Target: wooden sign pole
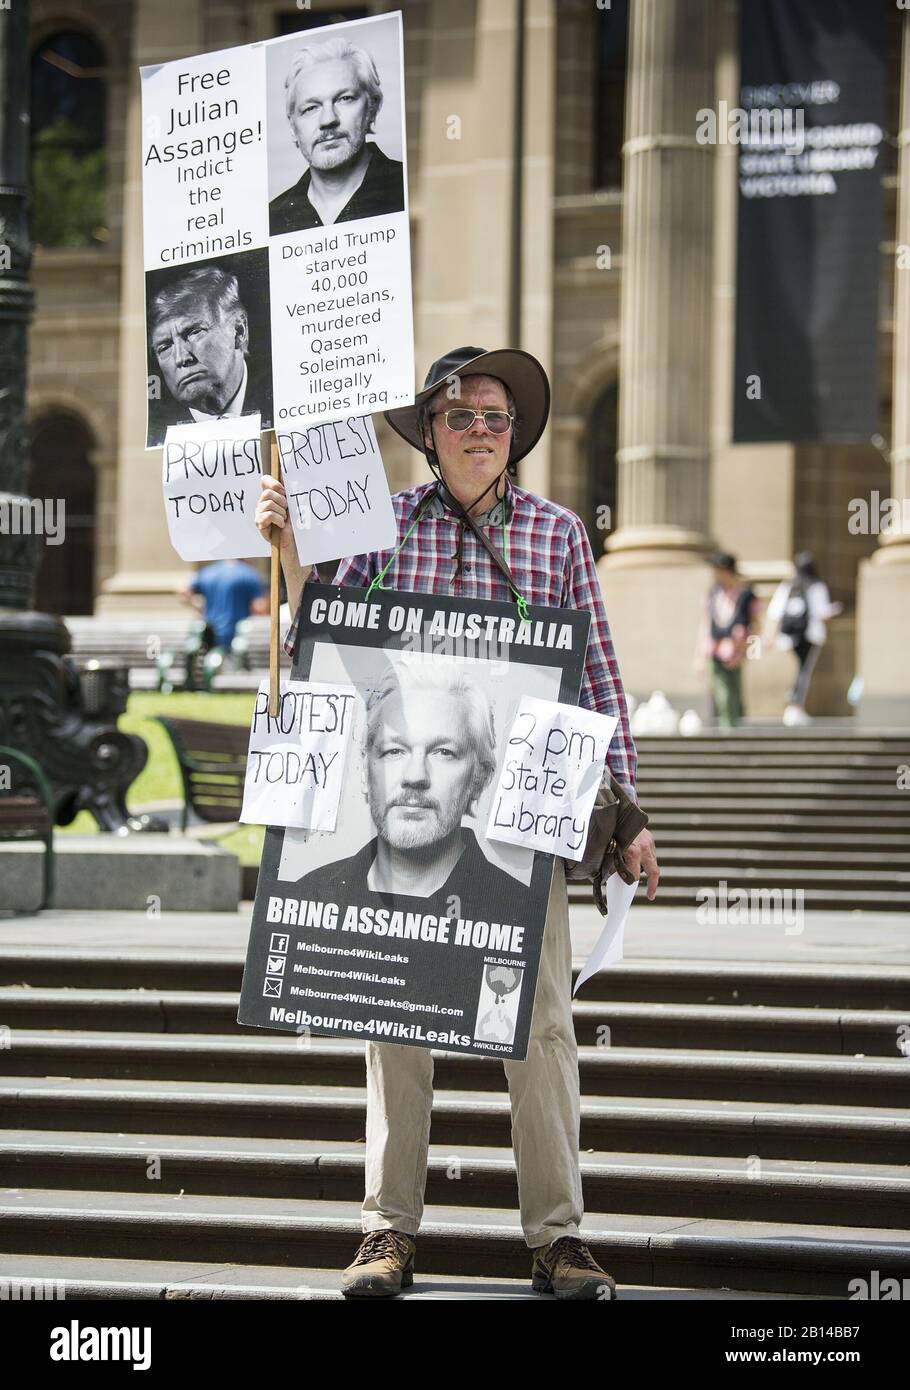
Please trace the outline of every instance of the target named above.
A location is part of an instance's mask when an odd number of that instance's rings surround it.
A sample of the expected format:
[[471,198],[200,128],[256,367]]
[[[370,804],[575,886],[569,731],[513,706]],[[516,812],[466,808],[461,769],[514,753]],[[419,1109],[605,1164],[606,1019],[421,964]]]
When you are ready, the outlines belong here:
[[[271,529],[270,588],[269,696],[268,701],[268,711],[270,716],[277,716],[279,705],[279,656],[280,538],[281,532],[278,526],[273,525]],[[280,479],[279,454],[275,430],[270,430],[270,471],[272,478]]]

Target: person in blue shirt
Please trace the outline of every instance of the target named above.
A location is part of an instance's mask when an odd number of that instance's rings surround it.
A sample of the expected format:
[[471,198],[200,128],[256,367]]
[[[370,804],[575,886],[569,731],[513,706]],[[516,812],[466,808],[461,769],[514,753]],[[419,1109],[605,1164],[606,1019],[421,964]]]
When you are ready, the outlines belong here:
[[178,596],[181,600],[202,611],[216,645],[229,649],[239,622],[252,613],[268,613],[268,587],[254,567],[239,559],[226,559],[205,564],[195,576],[178,590]]

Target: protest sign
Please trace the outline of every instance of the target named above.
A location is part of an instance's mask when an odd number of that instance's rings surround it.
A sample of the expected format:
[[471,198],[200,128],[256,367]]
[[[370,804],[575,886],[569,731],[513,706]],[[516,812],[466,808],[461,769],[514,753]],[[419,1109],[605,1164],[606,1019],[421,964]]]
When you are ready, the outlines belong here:
[[588,827],[598,788],[602,780],[608,746],[618,719],[575,706],[554,703],[527,696],[522,701],[507,741],[505,756],[491,806],[487,832],[490,838],[519,845],[525,844],[575,861],[583,857]]
[[269,715],[269,681],[262,680],[255,700],[240,822],[246,823],[291,826],[329,832],[334,831],[352,725],[352,707],[356,692],[351,684],[280,680],[277,711]]
[[300,564],[307,565],[328,559],[392,547],[397,540],[397,528],[388,485],[372,422],[369,415],[301,430],[278,428],[276,433],[289,512]]
[[[514,604],[389,590],[375,592],[309,583],[304,587],[293,679],[354,686],[352,755],[342,790],[335,835],[271,827],[266,833],[238,1014],[240,1024],[521,1059],[526,1053],[554,856],[491,841],[485,832],[495,776],[524,691],[544,700],[577,700],[591,616],[587,612],[531,607],[530,622],[522,622]],[[272,971],[278,940],[286,964]]]
[[267,556],[271,549],[254,524],[255,509],[260,493],[261,466],[259,416],[253,415],[198,424],[168,427],[162,458],[162,479],[165,509],[171,542],[182,559],[190,561]]
[[260,412],[262,426],[302,429],[412,402],[414,374],[401,17],[395,12],[142,68],[142,173],[148,355],[148,449],[162,445],[168,425],[225,414]]

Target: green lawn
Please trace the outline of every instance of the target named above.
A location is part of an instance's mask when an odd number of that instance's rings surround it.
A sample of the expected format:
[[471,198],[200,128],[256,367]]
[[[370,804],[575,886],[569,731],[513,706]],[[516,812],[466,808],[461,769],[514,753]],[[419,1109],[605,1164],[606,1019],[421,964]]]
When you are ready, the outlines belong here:
[[[255,692],[239,693],[176,692],[170,694],[144,691],[130,693],[127,710],[117,723],[122,732],[139,734],[148,744],[149,754],[146,766],[127,793],[127,806],[133,812],[153,803],[166,801],[182,803],[182,786],[176,757],[166,731],[152,717],[159,714],[250,726]],[[243,864],[259,864],[264,832],[263,827],[243,825],[222,838],[219,843],[237,855]],[[98,828],[93,816],[81,811],[69,827],[58,827],[57,833],[96,833]]]

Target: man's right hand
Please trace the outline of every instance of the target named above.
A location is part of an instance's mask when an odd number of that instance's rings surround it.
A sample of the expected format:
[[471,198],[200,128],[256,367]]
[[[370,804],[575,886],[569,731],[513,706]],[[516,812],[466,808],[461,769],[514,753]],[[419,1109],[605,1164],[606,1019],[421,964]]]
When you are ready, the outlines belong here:
[[273,525],[280,527],[279,543],[283,549],[293,541],[293,532],[289,521],[287,500],[284,486],[281,481],[268,475],[263,475],[261,479],[261,493],[255,511],[255,523],[260,533],[267,542],[271,543],[271,529]]

